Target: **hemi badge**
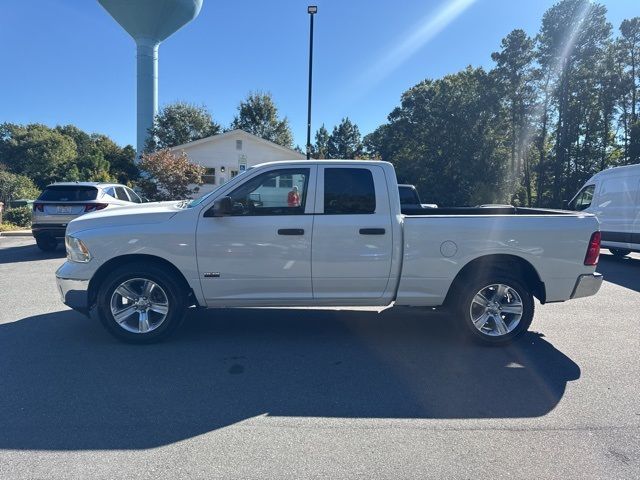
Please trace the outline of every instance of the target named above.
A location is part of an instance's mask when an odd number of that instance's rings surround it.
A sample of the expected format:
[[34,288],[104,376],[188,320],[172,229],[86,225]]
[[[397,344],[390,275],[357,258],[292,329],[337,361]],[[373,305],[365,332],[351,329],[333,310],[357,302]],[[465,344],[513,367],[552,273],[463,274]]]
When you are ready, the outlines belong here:
[[204,274],[204,278],[218,278],[220,277],[220,273],[218,272],[205,272]]

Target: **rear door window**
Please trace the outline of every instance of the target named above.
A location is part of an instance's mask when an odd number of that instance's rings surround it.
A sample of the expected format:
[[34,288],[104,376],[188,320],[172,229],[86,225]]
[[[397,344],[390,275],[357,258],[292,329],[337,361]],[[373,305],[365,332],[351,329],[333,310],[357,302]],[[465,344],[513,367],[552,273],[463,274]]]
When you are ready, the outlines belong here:
[[370,170],[365,168],[325,168],[324,173],[324,214],[336,215],[337,214],[371,214],[375,212],[376,206],[375,190],[374,185],[373,176]]
[[127,201],[127,202],[131,201],[128,196],[124,188],[122,187],[115,187],[116,198],[120,200]]
[[95,187],[81,186],[50,186],[44,190],[38,199],[39,201],[72,202],[78,202],[95,200],[97,197],[98,191]]
[[128,194],[132,202],[137,203],[142,203],[142,201],[141,199],[134,191],[127,187],[125,187],[126,191]]

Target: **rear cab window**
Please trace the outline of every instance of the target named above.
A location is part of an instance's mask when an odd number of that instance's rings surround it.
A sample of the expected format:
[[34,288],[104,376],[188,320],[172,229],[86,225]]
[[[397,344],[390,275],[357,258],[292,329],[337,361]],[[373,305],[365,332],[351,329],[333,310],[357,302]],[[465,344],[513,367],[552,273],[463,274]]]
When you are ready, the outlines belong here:
[[42,193],[38,199],[38,201],[62,202],[76,202],[91,201],[96,199],[98,194],[98,189],[90,186],[48,186]]

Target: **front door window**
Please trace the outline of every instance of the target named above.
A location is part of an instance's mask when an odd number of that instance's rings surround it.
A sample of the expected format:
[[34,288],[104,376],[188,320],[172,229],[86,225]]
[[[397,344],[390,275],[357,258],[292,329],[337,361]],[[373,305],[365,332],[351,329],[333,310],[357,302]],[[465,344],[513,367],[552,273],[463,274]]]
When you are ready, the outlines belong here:
[[281,169],[267,172],[248,181],[239,187],[230,194],[233,205],[233,215],[247,216],[264,215],[299,215],[304,214],[306,202],[309,173],[309,169]]

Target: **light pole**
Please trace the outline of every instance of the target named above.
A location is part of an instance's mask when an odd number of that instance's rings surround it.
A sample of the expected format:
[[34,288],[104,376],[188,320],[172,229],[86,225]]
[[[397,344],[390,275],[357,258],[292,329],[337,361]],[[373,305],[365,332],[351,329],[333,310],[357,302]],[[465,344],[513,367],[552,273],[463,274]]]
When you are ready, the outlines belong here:
[[312,86],[312,72],[313,50],[313,38],[314,16],[317,12],[317,6],[313,5],[309,6],[307,11],[310,16],[310,31],[309,54],[309,66],[308,89],[308,106],[307,129],[306,159],[310,159],[311,153],[311,108]]

